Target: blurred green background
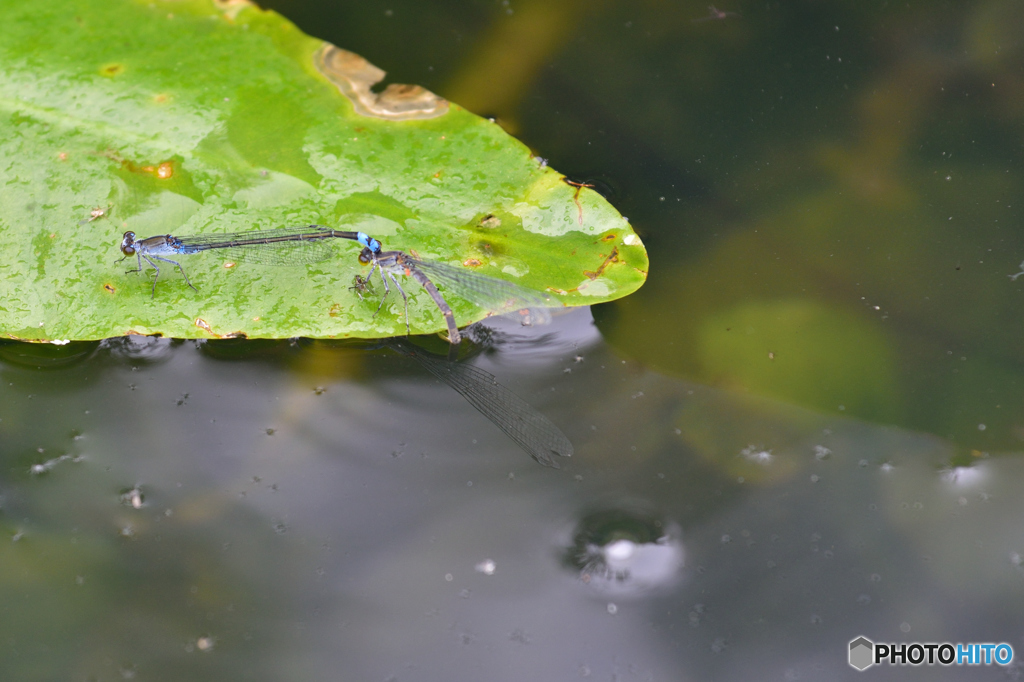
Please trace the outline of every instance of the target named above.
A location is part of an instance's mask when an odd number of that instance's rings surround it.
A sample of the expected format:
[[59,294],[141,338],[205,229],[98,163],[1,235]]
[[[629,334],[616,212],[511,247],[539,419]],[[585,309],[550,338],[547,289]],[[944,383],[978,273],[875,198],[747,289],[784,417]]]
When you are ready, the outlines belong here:
[[[5,679],[512,680],[863,679],[845,660],[848,641],[1008,641],[1017,646],[1024,627],[1023,459],[1022,450],[1022,298],[1021,161],[1024,139],[1024,5],[1016,0],[961,2],[723,2],[715,19],[703,1],[390,1],[266,3],[312,34],[363,55],[389,73],[388,82],[417,83],[499,122],[570,178],[595,184],[642,235],[652,263],[647,284],[626,299],[557,317],[549,329],[481,331],[483,352],[472,359],[561,426],[577,450],[560,472],[538,466],[453,392],[401,356],[315,341],[191,342],[128,338],[56,348],[11,343],[0,347],[0,507],[10,546],[0,540],[0,666]],[[1012,679],[1024,673],[1017,662],[1009,668],[875,669],[878,679]],[[635,552],[670,549],[661,564],[612,569],[604,543]]]
[[594,310],[604,336],[622,352],[660,371],[713,385],[751,391],[820,410],[928,431],[956,441],[964,452],[1019,450],[1024,439],[1021,304],[1024,283],[1011,280],[1024,256],[1019,220],[1021,183],[1024,6],[1011,0],[967,2],[739,2],[717,8],[734,14],[714,20],[704,2],[529,0],[518,2],[346,3],[268,2],[312,32],[369,56],[397,82],[417,82],[482,114],[494,115],[562,172],[597,183],[646,240],[652,276],[637,296]]

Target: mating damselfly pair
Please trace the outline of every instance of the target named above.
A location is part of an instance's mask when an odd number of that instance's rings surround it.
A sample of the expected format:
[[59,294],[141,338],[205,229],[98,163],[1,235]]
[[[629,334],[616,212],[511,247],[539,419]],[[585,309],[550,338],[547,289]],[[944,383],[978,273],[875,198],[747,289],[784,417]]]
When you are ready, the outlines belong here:
[[196,290],[179,262],[171,258],[221,249],[236,260],[271,265],[297,265],[320,262],[334,255],[328,240],[341,239],[355,241],[363,247],[359,257],[360,262],[372,265],[367,277],[356,276],[357,289],[366,289],[376,271],[386,290],[374,315],[379,312],[393,284],[403,298],[407,331],[410,332],[407,296],[396,275],[412,277],[426,290],[444,317],[451,344],[459,344],[461,337],[452,309],[437,287],[442,286],[446,293],[466,300],[493,314],[520,313],[523,324],[539,324],[551,319],[547,308],[561,306],[552,297],[507,281],[443,263],[421,260],[399,250],[384,251],[381,242],[363,232],[334,230],[317,224],[237,233],[179,237],[163,235],[140,239],[131,231],[124,233],[121,245],[123,256],[118,262],[135,255],[139,267],[127,272],[142,272],[144,260],[156,270],[151,294],[154,298],[160,271],[157,261],[173,265],[180,271],[188,286]]

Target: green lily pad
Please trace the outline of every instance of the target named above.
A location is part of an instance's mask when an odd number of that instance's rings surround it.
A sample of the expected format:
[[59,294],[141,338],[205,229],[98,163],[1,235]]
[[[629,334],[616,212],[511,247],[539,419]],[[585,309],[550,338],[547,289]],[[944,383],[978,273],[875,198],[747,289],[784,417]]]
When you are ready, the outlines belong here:
[[[116,265],[122,233],[130,229],[139,236],[215,234],[311,224],[368,232],[390,248],[469,269],[542,292],[569,306],[603,302],[629,294],[643,284],[648,266],[645,248],[628,223],[597,192],[572,186],[498,126],[416,86],[391,86],[379,92],[371,88],[385,74],[362,58],[306,35],[281,16],[239,0],[49,0],[44,3],[6,3],[0,11],[0,236],[0,329],[11,338],[46,341],[95,339],[133,333],[186,337],[381,337],[406,331],[401,299],[394,295],[374,317],[379,297],[360,298],[348,287],[369,268],[358,261],[358,244],[334,239],[334,257],[308,266],[270,267],[235,261],[216,252],[184,256],[181,262],[198,291],[191,290],[174,267],[166,264],[151,298],[152,268],[132,275],[133,259]],[[411,281],[409,311],[414,334],[443,330],[445,322],[427,294]],[[458,322],[465,326],[489,312],[449,295]]]

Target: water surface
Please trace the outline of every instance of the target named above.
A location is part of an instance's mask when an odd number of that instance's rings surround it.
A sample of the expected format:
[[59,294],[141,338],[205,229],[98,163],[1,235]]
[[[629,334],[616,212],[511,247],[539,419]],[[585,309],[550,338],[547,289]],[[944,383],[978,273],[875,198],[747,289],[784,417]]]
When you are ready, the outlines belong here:
[[309,32],[367,56],[399,82],[416,82],[498,120],[564,173],[598,185],[641,233],[652,257],[649,283],[626,300],[557,317],[550,327],[527,329],[497,322],[468,358],[562,427],[576,451],[558,470],[540,466],[458,395],[409,358],[382,348],[308,340],[204,343],[125,339],[55,348],[11,343],[0,347],[0,523],[8,541],[0,541],[0,667],[6,679],[161,680],[599,680],[1014,679],[1021,666],[853,671],[845,660],[849,640],[1007,642],[1024,652],[1024,514],[1022,313],[1020,179],[1024,76],[1019,2],[736,2],[715,19],[703,2],[489,1],[321,3],[279,0],[270,4]]

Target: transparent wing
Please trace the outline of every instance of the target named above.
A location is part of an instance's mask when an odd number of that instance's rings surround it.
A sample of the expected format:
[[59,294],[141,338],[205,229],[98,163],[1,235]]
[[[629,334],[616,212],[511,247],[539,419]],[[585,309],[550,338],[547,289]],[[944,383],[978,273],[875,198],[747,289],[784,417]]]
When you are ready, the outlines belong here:
[[519,311],[523,313],[522,324],[547,324],[550,320],[550,313],[547,308],[562,307],[561,303],[552,297],[507,281],[469,271],[465,269],[441,263],[419,260],[405,255],[405,261],[411,264],[422,272],[437,285],[442,286],[446,293],[455,295],[473,303],[492,313],[503,314]]
[[568,457],[574,453],[572,444],[561,430],[547,418],[510,390],[498,383],[492,374],[474,366],[450,361],[423,351],[400,339],[391,339],[387,344],[398,352],[414,358],[430,373],[450,386],[529,454],[537,462],[545,466],[559,468],[552,455]]
[[284,227],[262,230],[246,231],[231,233],[214,233],[201,235],[185,236],[176,238],[185,246],[196,246],[200,247],[235,242],[250,242],[296,238],[306,235],[313,235],[329,237],[332,231],[328,228],[312,225],[303,225],[305,226]]
[[301,265],[321,262],[334,256],[333,246],[331,242],[322,240],[306,242],[278,242],[257,246],[252,245],[209,249],[205,249],[225,259],[264,265],[280,266]]

